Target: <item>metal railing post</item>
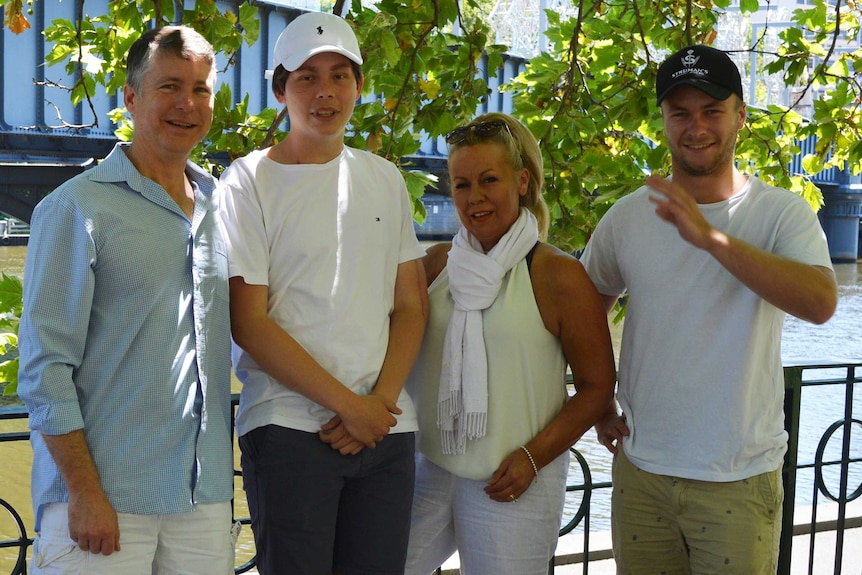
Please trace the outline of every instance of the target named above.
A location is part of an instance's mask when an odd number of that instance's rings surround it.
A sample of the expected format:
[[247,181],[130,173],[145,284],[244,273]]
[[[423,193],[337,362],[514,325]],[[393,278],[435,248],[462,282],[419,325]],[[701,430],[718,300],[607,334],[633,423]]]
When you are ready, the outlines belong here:
[[788,434],[788,447],[782,472],[782,478],[784,489],[784,496],[782,518],[782,528],[780,538],[778,569],[778,575],[790,575],[794,518],[794,509],[797,475],[799,427],[803,367],[791,366],[784,368],[785,396],[784,404],[785,420],[785,429]]

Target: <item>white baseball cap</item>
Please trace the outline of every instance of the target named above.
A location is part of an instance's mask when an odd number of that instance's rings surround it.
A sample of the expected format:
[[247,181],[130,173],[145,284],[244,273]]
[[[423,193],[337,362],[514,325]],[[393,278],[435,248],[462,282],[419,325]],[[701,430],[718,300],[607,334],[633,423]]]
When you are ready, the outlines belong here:
[[[334,52],[343,55],[360,66],[363,62],[357,39],[349,23],[335,14],[320,12],[309,12],[301,15],[292,20],[279,36],[274,47],[273,60],[273,69],[281,65],[288,71],[292,72],[299,68],[309,58],[319,53]],[[266,76],[271,77],[273,72],[268,70]]]

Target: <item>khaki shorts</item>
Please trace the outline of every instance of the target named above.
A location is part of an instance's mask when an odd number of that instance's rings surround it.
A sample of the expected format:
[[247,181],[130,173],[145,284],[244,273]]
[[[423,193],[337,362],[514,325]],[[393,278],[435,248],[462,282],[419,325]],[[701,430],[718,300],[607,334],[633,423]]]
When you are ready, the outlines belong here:
[[735,574],[746,575],[775,574],[777,566],[782,514],[783,488],[780,469],[738,481],[724,483],[700,481],[653,474],[636,468],[620,449],[613,462],[612,522],[614,551],[618,575],[658,574],[677,575],[700,574]]

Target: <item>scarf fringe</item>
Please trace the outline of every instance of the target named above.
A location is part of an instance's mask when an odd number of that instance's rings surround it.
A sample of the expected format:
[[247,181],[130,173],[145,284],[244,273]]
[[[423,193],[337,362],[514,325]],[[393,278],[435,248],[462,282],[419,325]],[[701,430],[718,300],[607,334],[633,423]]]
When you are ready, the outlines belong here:
[[486,431],[487,419],[487,412],[474,412],[472,413],[467,413],[465,425],[466,429],[466,437],[471,440],[472,440],[484,437]]
[[[443,454],[462,454],[466,452],[466,441],[478,439],[485,436],[487,423],[487,413],[475,412],[462,416],[458,416],[451,419],[438,420],[441,436],[441,446]],[[451,429],[443,426],[443,422],[453,425]],[[438,404],[438,411],[442,408],[443,404]],[[445,403],[449,403],[449,399]]]
[[437,423],[439,428],[445,428],[445,422],[460,418],[462,411],[461,390],[450,390],[450,395],[438,403]]
[[462,454],[466,453],[466,435],[457,432],[457,430],[441,430],[441,446],[443,454],[447,455]]

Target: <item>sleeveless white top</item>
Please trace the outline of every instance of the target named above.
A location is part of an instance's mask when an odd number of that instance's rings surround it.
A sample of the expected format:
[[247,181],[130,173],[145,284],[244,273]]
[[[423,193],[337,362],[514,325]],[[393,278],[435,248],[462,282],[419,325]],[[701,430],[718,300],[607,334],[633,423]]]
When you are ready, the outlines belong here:
[[478,480],[488,480],[504,458],[514,450],[528,442],[558,414],[568,397],[565,387],[566,363],[560,340],[546,329],[536,303],[526,260],[522,260],[504,278],[499,294],[491,307],[483,311],[484,336],[487,348],[488,368],[488,419],[486,436],[476,440],[467,440],[466,453],[443,455],[437,422],[437,400],[445,335],[454,304],[449,291],[449,277],[445,268],[428,289],[430,310],[422,348],[406,385],[417,406],[419,426],[417,449],[435,464],[458,476]]

